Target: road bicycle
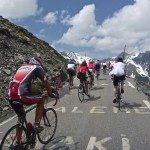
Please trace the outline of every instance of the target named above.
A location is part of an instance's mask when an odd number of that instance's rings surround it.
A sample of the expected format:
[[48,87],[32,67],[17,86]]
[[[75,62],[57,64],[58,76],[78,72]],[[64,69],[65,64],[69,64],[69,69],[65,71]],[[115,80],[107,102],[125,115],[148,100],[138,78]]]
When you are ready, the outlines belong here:
[[[89,81],[85,81],[88,83],[82,82],[80,82],[80,84],[78,88],[78,97],[81,102],[83,102],[85,100],[85,96],[91,97],[90,96],[90,90],[91,92],[90,82]],[[87,84],[88,88],[88,93],[86,93],[85,84]]]
[[[34,128],[31,123],[27,122],[26,115],[27,113],[33,109],[33,108],[30,109],[26,111],[24,111],[23,115],[19,118],[20,122],[10,128],[6,133],[1,141],[0,150],[27,150],[34,148],[36,143],[36,136],[42,144],[46,144],[50,142],[54,135],[56,131],[57,125],[57,116],[56,111],[52,108],[47,107],[47,102],[44,107],[44,112],[43,110],[42,118],[40,124],[41,127],[43,127],[43,129],[41,132],[37,132]],[[16,148],[18,134],[17,136],[17,131],[21,132],[21,142],[17,145],[17,149]],[[57,95],[55,98],[55,103],[52,105],[54,106],[57,104],[58,100],[59,97]],[[22,105],[22,103],[17,101],[18,105]],[[36,107],[34,106],[33,106],[34,108]]]
[[120,111],[121,109],[121,104],[122,100],[121,102],[122,98],[121,87],[121,80],[118,81],[117,93],[116,102],[118,103],[118,107]]
[[99,80],[100,72],[100,70],[95,70],[96,79]]

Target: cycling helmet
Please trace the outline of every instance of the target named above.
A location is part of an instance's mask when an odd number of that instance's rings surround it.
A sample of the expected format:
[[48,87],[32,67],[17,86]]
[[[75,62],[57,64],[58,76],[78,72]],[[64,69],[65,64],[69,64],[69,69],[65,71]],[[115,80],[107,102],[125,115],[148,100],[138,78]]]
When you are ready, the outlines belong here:
[[93,63],[93,60],[91,59],[90,58],[89,63]]
[[117,62],[123,62],[123,58],[119,57],[117,58]]
[[38,65],[42,66],[42,64],[40,60],[34,57],[29,60],[29,64]]
[[87,66],[86,60],[85,60],[80,64],[83,66]]

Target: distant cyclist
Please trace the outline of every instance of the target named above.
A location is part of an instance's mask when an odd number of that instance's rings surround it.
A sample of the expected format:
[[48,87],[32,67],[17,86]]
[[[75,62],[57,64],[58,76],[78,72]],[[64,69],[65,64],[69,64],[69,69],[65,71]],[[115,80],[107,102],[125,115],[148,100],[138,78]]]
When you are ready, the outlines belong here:
[[97,60],[95,64],[95,68],[96,78],[97,76],[97,79],[100,74],[101,65],[100,60]]
[[[41,125],[40,127],[40,122],[42,115],[44,107],[44,97],[43,97],[41,92],[38,92],[32,91],[32,86],[35,80],[38,78],[40,79],[44,87],[47,91],[47,92],[50,97],[54,97],[55,95],[46,76],[43,65],[42,64],[40,59],[38,58],[33,57],[26,63],[28,64],[24,64],[18,69],[9,85],[9,93],[8,91],[9,102],[12,107],[18,116],[20,122],[20,118],[23,116],[24,112],[24,108],[23,105],[29,105],[36,104],[36,108],[34,125],[33,125],[35,129],[39,132],[44,128]],[[18,130],[17,137],[18,142],[17,140],[16,150],[19,145],[21,141],[21,136],[22,132],[21,131],[19,132]]]
[[85,87],[85,92],[87,96],[91,96],[88,94],[88,84],[87,80],[89,72],[87,64],[85,60],[81,63],[81,64],[78,69],[77,78],[80,79],[80,83],[83,83]]
[[102,63],[103,69],[103,74],[106,74],[107,65],[106,62],[104,62]]
[[121,93],[124,93],[124,88],[125,74],[125,64],[123,63],[123,59],[121,58],[117,58],[117,61],[118,62],[114,63],[112,71],[109,73],[112,77],[113,75],[113,79],[114,91],[114,98],[113,103],[116,103],[117,94],[119,93],[117,93],[118,89],[118,84],[120,79],[121,81]]
[[94,61],[91,59],[90,59],[88,64],[88,68],[90,72],[90,76],[89,74],[90,78],[90,86],[92,87],[94,84],[94,74],[95,70]]
[[75,76],[76,72],[76,64],[74,60],[72,59],[70,59],[67,66],[67,70],[69,82],[70,85],[73,86],[73,77]]

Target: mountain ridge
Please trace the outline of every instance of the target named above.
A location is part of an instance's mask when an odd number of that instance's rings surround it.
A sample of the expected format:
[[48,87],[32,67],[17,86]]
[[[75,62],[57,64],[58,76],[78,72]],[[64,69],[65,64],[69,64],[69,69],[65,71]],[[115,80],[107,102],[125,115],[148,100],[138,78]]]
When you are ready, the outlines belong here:
[[0,102],[1,100],[2,102],[5,97],[5,93],[7,89],[9,81],[11,80],[11,78],[16,71],[25,60],[34,56],[35,55],[39,56],[43,61],[44,66],[47,68],[47,73],[51,79],[55,74],[59,73],[62,73],[65,77],[64,69],[66,65],[66,59],[60,55],[57,51],[46,42],[42,40],[39,39],[30,32],[22,27],[16,25],[12,23],[8,20],[2,17],[0,17],[0,90],[1,88],[0,97]]

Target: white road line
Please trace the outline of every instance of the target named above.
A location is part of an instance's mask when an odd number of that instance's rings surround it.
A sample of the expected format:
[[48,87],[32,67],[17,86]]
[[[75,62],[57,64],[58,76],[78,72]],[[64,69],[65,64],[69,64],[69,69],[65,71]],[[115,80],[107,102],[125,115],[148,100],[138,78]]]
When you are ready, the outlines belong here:
[[96,137],[90,137],[90,140],[86,149],[87,150],[93,150],[95,146],[98,150],[106,150],[106,148],[102,145],[105,143],[111,140],[112,138],[111,137],[107,137],[99,141],[96,141]]
[[131,85],[131,82],[127,81],[129,85],[131,88],[135,88],[132,83]]
[[127,138],[122,138],[122,150],[130,150],[129,139]]
[[[0,126],[1,126],[12,120],[18,116],[16,115],[15,115],[10,118],[6,120],[1,123],[0,122]],[[25,110],[28,110],[32,108],[33,107],[35,106],[33,105],[29,107]]]
[[6,120],[1,123],[0,122],[0,126],[1,126],[12,120],[18,116],[16,115]]
[[100,85],[105,85],[103,86],[107,85],[109,85],[104,83]]
[[150,109],[150,104],[147,100],[143,100],[143,101],[148,108]]
[[78,107],[73,107],[75,108],[71,111],[74,113],[84,113],[82,111],[78,110]]

